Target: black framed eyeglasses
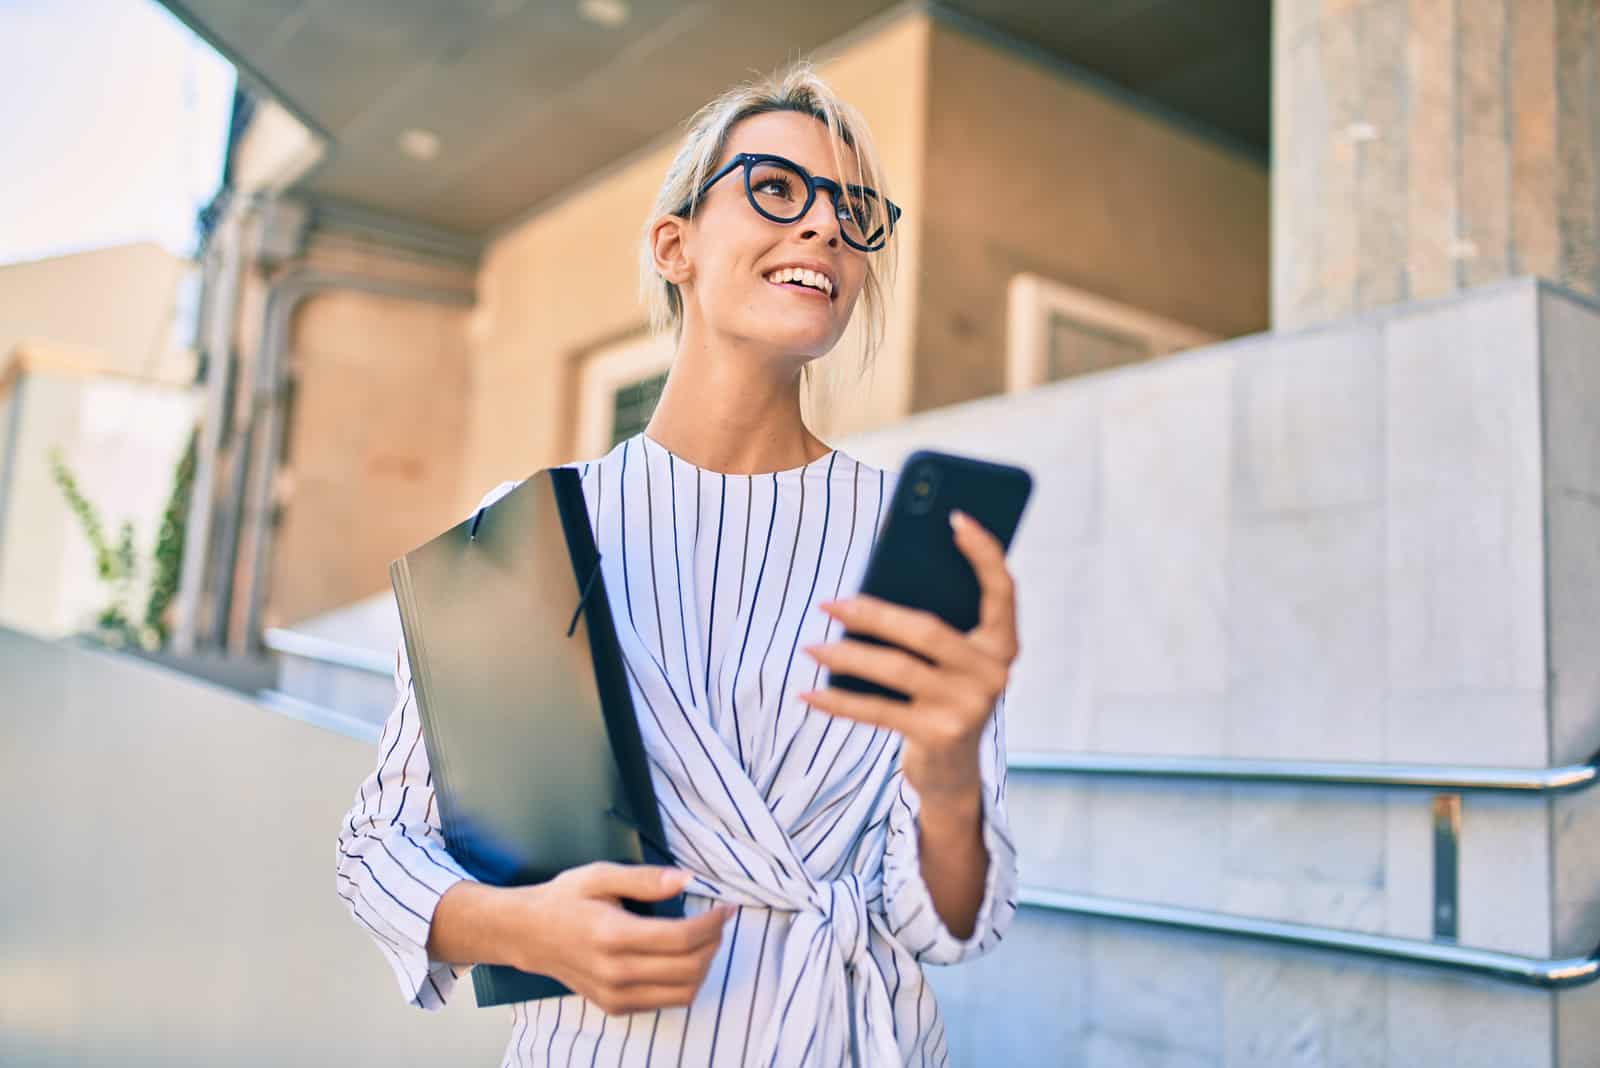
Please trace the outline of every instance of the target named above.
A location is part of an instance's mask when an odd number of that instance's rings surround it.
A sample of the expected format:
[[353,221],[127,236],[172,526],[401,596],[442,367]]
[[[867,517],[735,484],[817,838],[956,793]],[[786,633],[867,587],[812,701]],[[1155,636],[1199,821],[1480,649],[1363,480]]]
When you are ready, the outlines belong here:
[[713,185],[734,170],[742,168],[744,189],[749,203],[763,217],[781,224],[793,223],[804,217],[814,202],[818,188],[830,194],[844,241],[858,250],[870,252],[884,248],[902,213],[899,207],[869,187],[851,184],[843,186],[831,179],[812,175],[799,164],[778,155],[762,153],[738,153],[704,182],[693,198],[675,213],[686,217],[692,205],[700,200]]

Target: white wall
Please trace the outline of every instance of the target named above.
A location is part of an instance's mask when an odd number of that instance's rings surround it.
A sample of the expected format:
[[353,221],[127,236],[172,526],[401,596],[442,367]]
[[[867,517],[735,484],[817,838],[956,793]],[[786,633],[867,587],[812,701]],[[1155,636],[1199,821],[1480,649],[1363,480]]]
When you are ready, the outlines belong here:
[[468,982],[441,1014],[408,1006],[384,957],[335,896],[335,839],[339,821],[376,758],[376,746],[278,715],[238,696],[131,658],[0,630],[0,807],[11,814],[0,872],[0,1063],[33,1065],[492,1065],[511,1034],[509,1009],[476,1009]]
[[[913,448],[930,445],[1026,465],[1037,491],[1012,548],[1023,645],[1007,706],[1010,749],[1539,767],[1580,759],[1600,748],[1598,589],[1600,314],[1524,279],[1292,334],[1268,334],[922,415],[843,444],[862,459],[896,467]],[[954,1062],[1110,1065],[1592,1065],[1600,985],[1558,994],[1338,956],[1166,933],[1027,910],[994,957],[933,976],[948,1009]],[[1434,879],[1428,794],[1108,781],[1013,775],[1012,812],[1026,885],[1428,940]],[[1539,957],[1588,953],[1600,939],[1599,789],[1565,801],[1468,795],[1462,806],[1459,943]]]

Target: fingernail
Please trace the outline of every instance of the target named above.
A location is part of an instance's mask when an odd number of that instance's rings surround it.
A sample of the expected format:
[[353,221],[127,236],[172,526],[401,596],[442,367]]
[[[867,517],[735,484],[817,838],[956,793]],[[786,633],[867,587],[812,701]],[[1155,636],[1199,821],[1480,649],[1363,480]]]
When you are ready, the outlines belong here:
[[958,530],[962,530],[967,519],[966,515],[962,512],[953,508],[949,514],[950,523],[953,529]]
[[662,887],[673,890],[682,890],[692,878],[692,873],[679,869],[673,869],[664,873],[662,881]]

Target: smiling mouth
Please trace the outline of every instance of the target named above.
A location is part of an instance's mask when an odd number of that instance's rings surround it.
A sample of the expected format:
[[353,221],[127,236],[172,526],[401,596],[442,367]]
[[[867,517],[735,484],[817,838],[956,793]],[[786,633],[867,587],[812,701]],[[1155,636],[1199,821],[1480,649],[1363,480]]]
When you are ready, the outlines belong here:
[[825,303],[831,303],[832,298],[820,290],[814,289],[799,283],[791,282],[774,282],[767,280],[768,285],[781,290],[792,291],[802,296],[823,301]]
[[836,287],[831,276],[820,271],[797,267],[784,267],[766,273],[763,277],[770,284],[782,288],[797,289],[820,296],[831,302]]

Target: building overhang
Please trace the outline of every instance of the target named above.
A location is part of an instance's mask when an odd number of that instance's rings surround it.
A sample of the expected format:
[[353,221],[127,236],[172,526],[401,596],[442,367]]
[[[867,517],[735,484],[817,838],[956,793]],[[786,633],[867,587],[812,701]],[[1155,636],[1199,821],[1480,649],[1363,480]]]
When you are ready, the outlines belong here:
[[677,130],[695,109],[731,84],[910,12],[927,14],[1098,82],[1221,141],[1265,160],[1270,58],[1270,0],[1147,0],[1123,5],[1071,0],[957,0],[936,4],[865,0],[832,0],[825,4],[752,4],[738,0],[538,0],[330,4],[312,0],[161,0],[165,7],[235,64],[244,83],[274,100],[308,129],[322,151],[293,183],[293,192],[313,202],[416,225],[473,244]]

